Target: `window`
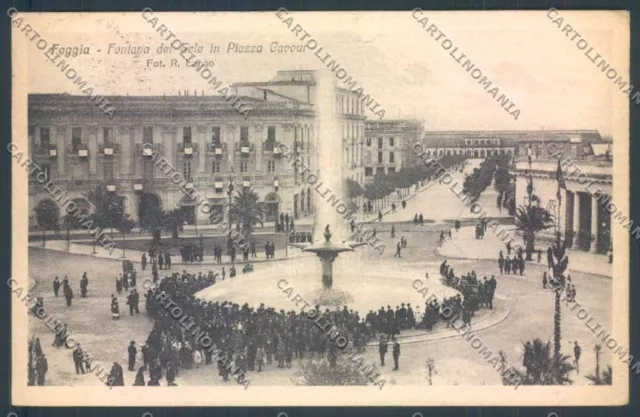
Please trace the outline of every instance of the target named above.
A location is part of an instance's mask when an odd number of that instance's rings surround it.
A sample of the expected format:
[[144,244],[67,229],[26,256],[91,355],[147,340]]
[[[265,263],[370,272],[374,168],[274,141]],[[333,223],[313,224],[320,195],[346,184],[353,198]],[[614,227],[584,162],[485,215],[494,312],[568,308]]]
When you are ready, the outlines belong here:
[[378,139],[378,149],[382,149],[383,147],[383,139],[384,138],[380,137]]
[[184,178],[188,180],[191,179],[191,170],[192,166],[191,165],[191,161],[187,160],[184,160],[183,163],[183,174]]
[[153,143],[153,128],[151,127],[143,127],[143,143]]
[[276,127],[274,126],[268,126],[267,131],[267,141],[271,142],[275,142],[276,140]]
[[48,164],[43,164],[41,165],[42,173],[43,171],[46,177],[43,181],[47,181],[51,179],[51,166]]
[[50,145],[50,132],[49,128],[41,128],[40,131],[40,145],[44,148],[49,147]]
[[249,128],[245,126],[242,126],[240,129],[240,138],[241,142],[245,142],[245,143],[249,141]]
[[191,131],[191,127],[184,127],[183,130],[183,144],[190,144],[192,139]]
[[276,165],[275,160],[268,160],[267,168],[269,173],[274,173],[276,169]]
[[213,161],[212,166],[212,173],[220,173],[221,171],[221,162],[219,161]]
[[367,137],[366,140],[366,144],[367,146],[371,146],[372,143],[372,139],[369,137]]
[[248,162],[249,161],[244,160],[240,161],[240,171],[241,173],[245,173],[248,172]]
[[394,137],[390,137],[389,140],[389,145],[390,147],[394,147]]
[[383,162],[383,152],[378,152],[377,156],[378,164],[384,163]]
[[108,128],[103,128],[103,143],[106,145],[111,145],[113,140],[112,129],[107,127]]
[[221,140],[221,134],[220,136],[221,130],[220,126],[214,126],[212,129],[212,143],[214,143],[219,144]]
[[394,159],[394,152],[389,152],[389,161],[390,163],[394,163],[395,162]]
[[84,179],[84,173],[83,164],[76,164],[72,165],[73,169],[72,174],[72,179],[75,180],[80,180]]
[[74,153],[77,152],[82,142],[82,128],[76,127],[77,128],[72,128],[72,149]]
[[395,167],[389,167],[388,170],[388,174],[394,174],[396,172]]
[[376,170],[376,175],[380,174],[384,174],[385,172],[385,171],[384,167],[378,167]]
[[103,177],[105,181],[112,181],[114,178],[114,167],[112,162],[104,162],[103,165]]
[[369,167],[365,167],[365,177],[369,177],[373,176],[373,168]]

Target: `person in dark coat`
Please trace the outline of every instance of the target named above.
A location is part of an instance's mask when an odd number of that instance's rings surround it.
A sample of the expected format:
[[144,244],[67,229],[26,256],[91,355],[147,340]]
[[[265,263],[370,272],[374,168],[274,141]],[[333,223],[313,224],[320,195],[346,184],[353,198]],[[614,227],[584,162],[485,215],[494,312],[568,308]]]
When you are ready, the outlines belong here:
[[129,306],[130,316],[133,316],[134,314],[134,310],[135,298],[134,291],[132,290],[127,297],[127,299],[126,304]]
[[379,347],[379,352],[380,356],[381,366],[385,366],[385,361],[384,363],[385,356],[387,352],[388,346],[387,341],[383,335],[380,336]]
[[504,259],[502,251],[499,252],[498,264],[500,272],[501,276],[502,275],[504,270],[505,264],[505,259]]
[[114,386],[124,386],[123,371],[121,366],[117,362],[113,362],[113,365],[108,378],[107,379],[107,385]]
[[63,286],[63,291],[66,301],[67,306],[72,306],[73,292],[67,280],[65,283]]
[[53,286],[54,296],[57,297],[58,297],[60,287],[61,285],[58,276],[56,276],[53,282]]
[[166,376],[167,382],[167,386],[178,386],[175,382],[176,375],[176,371],[171,363],[170,362],[167,366]]
[[85,374],[82,351],[80,345],[78,344],[74,350],[72,356],[73,354],[73,358],[76,374]]
[[136,359],[137,349],[135,346],[135,341],[131,341],[129,346],[128,349],[128,370],[130,371],[134,371],[135,369],[135,363]]
[[146,253],[144,253],[142,254],[141,265],[142,271],[145,271],[147,263],[147,260]]
[[82,298],[86,298],[89,281],[87,277],[87,273],[85,272],[84,272],[80,282],[81,296]]
[[123,285],[121,275],[118,275],[116,278],[116,291],[119,295],[122,291]]
[[546,289],[547,287],[548,280],[547,279],[547,275],[546,270],[543,274],[542,281],[543,289]]
[[394,366],[393,371],[394,369],[394,371],[399,369],[399,368],[400,346],[397,340],[394,338],[393,340],[394,342],[392,354],[393,354]]
[[133,386],[145,386],[144,373],[144,367],[140,367],[136,375],[135,380]]
[[164,265],[164,258],[161,252],[160,254],[159,252],[158,257],[158,265],[160,270],[162,270]]
[[37,384],[39,386],[44,386],[45,384],[45,377],[48,370],[48,363],[46,358],[44,354],[38,357],[36,361]]

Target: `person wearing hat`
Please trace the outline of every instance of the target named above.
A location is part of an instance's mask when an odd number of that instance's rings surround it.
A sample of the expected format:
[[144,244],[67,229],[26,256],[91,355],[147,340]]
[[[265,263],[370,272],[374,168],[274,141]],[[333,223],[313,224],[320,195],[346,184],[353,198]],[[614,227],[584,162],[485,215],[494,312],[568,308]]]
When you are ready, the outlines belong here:
[[131,341],[129,346],[128,349],[128,370],[130,371],[134,371],[135,369],[135,365],[136,359],[137,349],[135,346],[135,341]]

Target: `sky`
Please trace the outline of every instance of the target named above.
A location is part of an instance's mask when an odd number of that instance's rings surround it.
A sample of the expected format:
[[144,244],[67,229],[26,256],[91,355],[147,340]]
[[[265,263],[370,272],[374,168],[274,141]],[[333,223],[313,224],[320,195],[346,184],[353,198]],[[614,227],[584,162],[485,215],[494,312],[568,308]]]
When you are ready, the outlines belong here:
[[[628,99],[543,11],[521,12],[425,12],[419,17],[425,17],[447,35],[438,42],[408,12],[359,12],[289,13],[294,25],[299,24],[385,110],[384,119],[415,117],[423,120],[427,130],[597,129],[603,134],[610,134],[619,128],[618,112],[628,112]],[[183,89],[214,96],[217,92],[192,68],[187,68],[177,52],[157,54],[157,49],[165,42],[141,13],[103,13],[99,14],[24,14],[25,18],[49,44],[89,48],[89,53],[67,59],[84,79],[103,95],[175,95]],[[223,83],[270,80],[278,70],[315,69],[326,67],[313,52],[273,53],[272,45],[304,45],[273,11],[260,13],[158,13],[157,29],[163,23],[182,41],[202,45],[205,51],[197,57],[213,62],[213,71]],[[565,23],[570,23],[595,50],[612,64],[625,81],[629,79],[628,42],[619,43],[620,36],[628,38],[628,17],[622,12],[559,12]],[[78,88],[25,37],[15,48],[28,48],[28,92],[81,94]],[[443,39],[449,39],[458,50],[468,56],[476,67],[515,104],[520,113],[516,121],[442,46]],[[133,54],[108,53],[110,43],[120,47],[149,47],[149,53]],[[262,53],[228,53],[229,43],[262,47]],[[220,46],[220,53],[210,53],[211,44]],[[171,58],[178,60],[180,68],[170,66]],[[156,67],[147,60],[163,63],[165,67]],[[379,119],[369,111],[368,118]]]

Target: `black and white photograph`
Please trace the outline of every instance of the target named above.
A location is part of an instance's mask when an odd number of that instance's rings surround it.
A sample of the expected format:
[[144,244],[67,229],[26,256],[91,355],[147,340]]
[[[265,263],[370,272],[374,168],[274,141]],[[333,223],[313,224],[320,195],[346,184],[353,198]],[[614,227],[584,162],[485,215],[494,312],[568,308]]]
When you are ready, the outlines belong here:
[[266,12],[158,12],[147,8],[127,13],[28,13],[11,8],[13,72],[13,133],[7,149],[13,161],[13,271],[6,283],[12,290],[12,402],[22,405],[194,406],[215,405],[620,405],[629,401],[628,377],[640,376],[640,366],[629,350],[629,239],[640,239],[640,227],[629,213],[629,103],[640,106],[640,93],[629,81],[629,13],[622,11],[435,12],[419,9],[391,12],[297,12],[282,8]]

